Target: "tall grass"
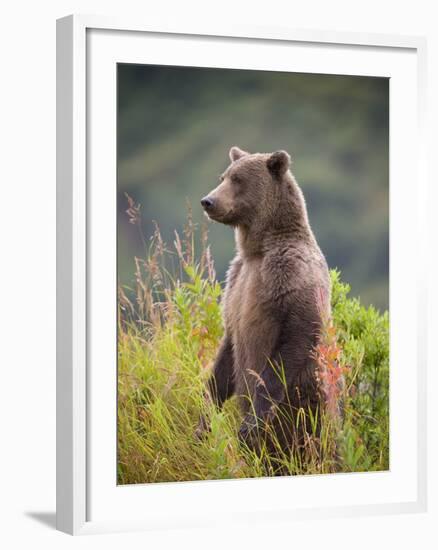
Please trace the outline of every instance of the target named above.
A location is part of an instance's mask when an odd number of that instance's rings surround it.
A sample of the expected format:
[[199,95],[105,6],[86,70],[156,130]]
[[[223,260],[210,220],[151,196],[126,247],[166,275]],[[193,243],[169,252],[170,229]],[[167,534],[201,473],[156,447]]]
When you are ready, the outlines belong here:
[[[339,272],[331,271],[333,320],[328,321],[315,352],[321,395],[326,406],[317,412],[318,419],[300,410],[292,422],[306,424],[306,436],[301,453],[276,449],[275,457],[265,445],[257,455],[238,441],[237,434],[241,419],[236,400],[231,398],[220,412],[205,398],[205,386],[223,330],[220,301],[222,288],[216,278],[205,227],[194,228],[189,210],[186,226],[181,236],[176,233],[171,247],[164,244],[158,226],[150,243],[145,243],[145,257],[134,259],[135,286],[119,288],[118,347],[118,484],[253,477],[281,474],[305,474],[383,470],[389,468],[389,357],[388,314],[381,314],[372,307],[365,309],[357,298],[348,298],[349,286],[341,282]],[[128,196],[128,217],[142,237],[140,207]],[[211,429],[203,439],[195,436],[196,427],[201,414],[210,419]]]

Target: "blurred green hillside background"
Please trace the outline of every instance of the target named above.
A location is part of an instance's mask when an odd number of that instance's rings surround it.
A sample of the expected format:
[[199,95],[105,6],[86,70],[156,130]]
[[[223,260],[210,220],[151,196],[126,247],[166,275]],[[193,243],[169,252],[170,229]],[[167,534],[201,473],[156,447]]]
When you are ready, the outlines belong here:
[[[204,220],[199,200],[218,184],[218,175],[229,165],[228,150],[233,144],[251,152],[268,152],[285,148],[292,156],[294,173],[305,195],[312,227],[331,268],[341,269],[343,280],[351,284],[353,295],[359,296],[365,305],[372,304],[381,310],[388,309],[389,254],[389,80],[381,78],[176,67],[129,65],[118,65],[118,283],[133,288],[134,276],[134,256],[144,255],[144,248],[140,236],[126,215],[126,192],[142,206],[145,233],[147,240],[154,232],[153,219],[158,223],[165,240],[172,244],[175,229],[182,230],[187,215],[186,202],[191,201],[195,222]],[[219,280],[223,280],[228,264],[234,253],[233,231],[228,227],[210,224],[209,238]]]

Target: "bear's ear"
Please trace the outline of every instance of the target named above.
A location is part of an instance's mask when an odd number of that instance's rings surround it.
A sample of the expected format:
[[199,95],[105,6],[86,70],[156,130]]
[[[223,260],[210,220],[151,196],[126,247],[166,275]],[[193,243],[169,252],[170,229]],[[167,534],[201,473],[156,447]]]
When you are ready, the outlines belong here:
[[276,177],[282,177],[289,168],[291,163],[291,159],[289,154],[285,151],[281,150],[275,152],[270,155],[267,161],[267,166],[272,175]]
[[242,150],[238,147],[236,146],[232,146],[229,152],[229,156],[231,161],[234,162],[243,157],[249,154],[248,152]]

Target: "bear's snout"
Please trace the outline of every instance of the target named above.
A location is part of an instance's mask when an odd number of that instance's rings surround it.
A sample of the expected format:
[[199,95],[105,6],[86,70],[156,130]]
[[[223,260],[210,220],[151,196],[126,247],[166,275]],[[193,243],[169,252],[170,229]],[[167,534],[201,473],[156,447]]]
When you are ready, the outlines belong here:
[[205,197],[201,199],[201,204],[205,211],[207,211],[211,210],[214,206],[214,201],[212,198],[208,197]]

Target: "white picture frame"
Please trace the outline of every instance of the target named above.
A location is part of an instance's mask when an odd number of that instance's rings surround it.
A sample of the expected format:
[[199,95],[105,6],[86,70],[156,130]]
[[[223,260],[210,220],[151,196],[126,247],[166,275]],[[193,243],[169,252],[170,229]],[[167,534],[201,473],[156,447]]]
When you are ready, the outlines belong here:
[[[426,507],[426,291],[424,267],[425,203],[426,190],[424,133],[426,40],[416,37],[340,33],[279,28],[179,28],[164,25],[158,29],[138,21],[74,15],[57,21],[57,510],[57,529],[72,534],[213,524],[218,513],[230,521],[251,521],[424,511]],[[115,325],[110,323],[116,307],[107,300],[115,286],[115,100],[114,76],[116,62],[213,66],[388,76],[394,80],[394,93],[391,97],[391,366],[391,397],[391,472],[339,475],[270,479],[158,484],[117,488],[113,444],[115,425],[114,370],[98,367],[115,361]],[[396,243],[402,240],[415,248],[413,265],[403,266],[403,255]],[[241,498],[265,501],[260,507],[240,512],[233,504]],[[403,411],[402,403],[409,390],[418,407],[409,419]],[[403,220],[408,208],[415,213],[409,236]],[[412,443],[408,449],[402,435],[410,431]],[[294,68],[287,66],[291,47],[294,51]],[[414,320],[408,327],[402,318],[407,312]],[[399,300],[408,282],[410,287],[403,304]],[[106,282],[97,287],[94,279],[103,275]],[[324,69],[315,61],[325,52]],[[96,212],[96,196],[100,196],[101,208]],[[298,504],[290,495],[300,495]],[[114,342],[104,349],[102,342]],[[409,197],[404,193],[409,183]]]

